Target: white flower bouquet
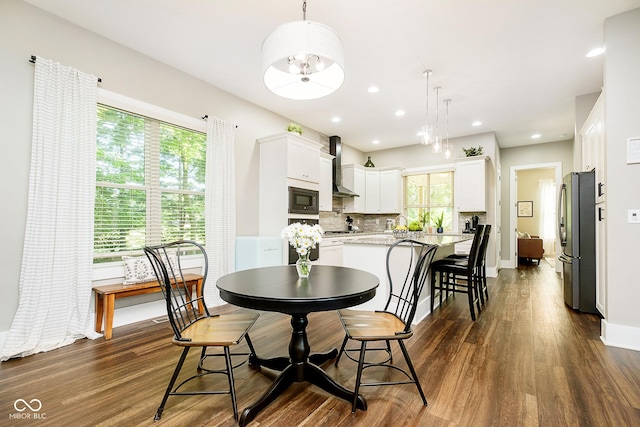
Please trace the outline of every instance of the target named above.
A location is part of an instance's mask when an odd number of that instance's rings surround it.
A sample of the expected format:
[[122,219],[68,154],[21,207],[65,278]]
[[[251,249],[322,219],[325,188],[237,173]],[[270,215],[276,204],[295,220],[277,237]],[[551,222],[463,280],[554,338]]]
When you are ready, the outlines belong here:
[[304,260],[308,259],[309,252],[321,242],[324,231],[320,225],[316,224],[312,226],[308,224],[294,223],[286,227],[282,231],[282,237],[287,239],[290,245],[295,248],[300,258]]

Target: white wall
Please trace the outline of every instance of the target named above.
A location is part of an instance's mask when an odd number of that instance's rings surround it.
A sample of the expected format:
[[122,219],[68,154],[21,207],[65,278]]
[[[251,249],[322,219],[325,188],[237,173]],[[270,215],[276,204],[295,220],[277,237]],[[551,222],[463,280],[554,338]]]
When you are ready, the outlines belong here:
[[604,26],[604,40],[606,48],[604,77],[606,150],[605,184],[607,189],[606,202],[607,264],[607,319],[603,323],[602,337],[608,344],[640,349],[640,311],[637,306],[640,301],[640,281],[638,272],[640,225],[627,223],[627,209],[640,209],[640,193],[637,189],[640,182],[640,164],[626,164],[626,138],[640,137],[640,8],[606,19]]

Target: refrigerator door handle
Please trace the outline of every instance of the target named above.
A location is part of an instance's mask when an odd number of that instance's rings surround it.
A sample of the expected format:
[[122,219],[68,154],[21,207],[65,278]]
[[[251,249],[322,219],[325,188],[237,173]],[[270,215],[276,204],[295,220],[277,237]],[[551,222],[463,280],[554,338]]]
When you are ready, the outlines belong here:
[[558,258],[559,261],[567,264],[571,264],[572,262],[572,257],[569,256],[563,252]]
[[563,209],[565,207],[564,202],[566,198],[566,184],[562,184],[558,198],[558,204],[557,208],[558,222],[557,220],[558,228],[558,236],[560,240],[561,246],[565,246],[566,242],[566,232],[563,213],[567,212]]
[[603,221],[605,219],[603,214],[604,212],[604,208],[600,207],[598,207],[598,221]]

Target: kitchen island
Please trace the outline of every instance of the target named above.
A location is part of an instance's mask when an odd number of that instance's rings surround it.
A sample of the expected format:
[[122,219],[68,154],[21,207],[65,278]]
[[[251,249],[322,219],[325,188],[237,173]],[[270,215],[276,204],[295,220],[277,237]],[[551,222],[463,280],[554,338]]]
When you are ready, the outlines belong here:
[[[364,235],[356,235],[343,238],[343,266],[367,271],[376,275],[380,282],[375,296],[372,300],[353,308],[365,310],[382,310],[388,297],[389,283],[386,267],[386,258],[389,247],[398,240],[391,234],[368,234]],[[437,251],[434,260],[441,259],[454,253],[454,244],[473,239],[473,234],[426,234],[414,239],[418,241],[438,245]],[[416,315],[414,320],[416,324],[423,320],[430,312],[430,287],[426,285],[420,296]],[[393,272],[393,258],[391,264],[391,276],[406,274],[406,272]],[[397,256],[411,256],[409,254],[400,250]],[[414,250],[407,246],[406,251]]]

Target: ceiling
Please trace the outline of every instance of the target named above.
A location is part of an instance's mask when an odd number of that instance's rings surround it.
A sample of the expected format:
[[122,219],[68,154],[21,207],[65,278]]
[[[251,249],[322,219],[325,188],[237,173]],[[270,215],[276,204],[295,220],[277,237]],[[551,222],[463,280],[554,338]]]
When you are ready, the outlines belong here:
[[[604,19],[640,6],[640,0],[547,0],[525,1],[503,0],[422,0],[404,1],[382,0],[308,0],[306,18],[330,26],[340,35],[344,46],[345,80],[338,92],[316,100],[294,101],[278,97],[267,90],[262,81],[261,46],[264,39],[275,27],[286,22],[302,20],[302,0],[135,0],[26,0],[27,2],[114,41],[201,79],[240,97],[326,135],[340,135],[345,143],[366,152],[420,143],[417,132],[424,125],[427,88],[423,71],[431,68],[429,120],[436,120],[434,87],[440,86],[439,128],[442,135],[446,132],[446,116],[442,100],[449,99],[449,134],[450,138],[495,131],[500,147],[509,147],[571,139],[574,133],[574,105],[576,96],[600,91],[603,79],[603,57],[585,58],[587,51],[602,45]],[[367,92],[371,84],[381,89],[375,95]],[[401,118],[394,114],[400,109],[406,112]],[[482,125],[474,127],[471,122],[481,120]],[[331,122],[332,117],[340,117],[340,123]],[[541,135],[538,139],[530,139],[535,132]]]

